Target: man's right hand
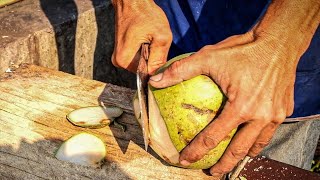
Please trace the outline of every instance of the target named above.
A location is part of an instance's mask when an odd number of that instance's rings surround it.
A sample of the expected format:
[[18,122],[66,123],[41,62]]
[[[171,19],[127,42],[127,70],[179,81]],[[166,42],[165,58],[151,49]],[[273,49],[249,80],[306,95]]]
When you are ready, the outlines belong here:
[[148,73],[151,75],[166,62],[168,53],[172,39],[172,33],[166,16],[162,9],[155,4],[153,0],[113,0],[113,4],[115,9],[115,45],[112,57],[112,63],[116,66],[126,69],[132,72],[136,72],[138,61],[140,55],[139,50],[142,43],[150,43],[150,53],[148,61]]

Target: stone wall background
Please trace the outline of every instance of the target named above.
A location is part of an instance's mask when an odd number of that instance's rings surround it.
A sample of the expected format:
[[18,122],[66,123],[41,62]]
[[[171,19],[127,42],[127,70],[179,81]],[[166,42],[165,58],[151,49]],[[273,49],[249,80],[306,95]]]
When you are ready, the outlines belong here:
[[24,62],[31,63],[83,77],[135,89],[136,85],[135,79],[135,75],[131,73],[113,66],[111,62],[111,57],[114,44],[114,11],[110,0],[25,0],[0,9],[0,73],[5,72],[9,68],[13,69],[20,64]]

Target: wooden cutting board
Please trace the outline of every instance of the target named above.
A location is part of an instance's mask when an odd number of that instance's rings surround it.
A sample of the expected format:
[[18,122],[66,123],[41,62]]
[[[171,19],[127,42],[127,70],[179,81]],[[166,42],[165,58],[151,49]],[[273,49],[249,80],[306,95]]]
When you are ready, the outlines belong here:
[[[114,99],[115,103],[121,103],[121,98],[131,98],[134,91],[129,89],[82,78],[56,71],[51,70],[33,65],[22,64],[16,71],[5,73],[0,79],[0,179],[121,179],[213,179],[201,170],[191,170],[172,167],[164,162],[149,148],[148,152],[144,151],[143,139],[141,130],[134,117],[130,112],[131,107],[127,107],[127,112],[120,117],[119,121],[127,126],[127,131],[125,132],[115,127],[107,127],[99,129],[87,129],[74,126],[67,121],[65,117],[68,112],[78,108],[87,106],[98,105],[98,98],[103,91],[109,87],[122,93],[118,100]],[[81,132],[89,132],[98,136],[105,142],[108,154],[105,160],[105,164],[99,169],[77,165],[61,161],[54,158],[54,153],[64,140]],[[127,104],[119,104],[123,106],[130,106]]]

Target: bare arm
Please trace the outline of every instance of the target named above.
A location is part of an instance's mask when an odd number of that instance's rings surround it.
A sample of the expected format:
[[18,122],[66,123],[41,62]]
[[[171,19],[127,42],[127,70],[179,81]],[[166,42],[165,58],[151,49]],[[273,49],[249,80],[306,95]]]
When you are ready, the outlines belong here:
[[308,47],[315,31],[320,21],[320,1],[306,0],[275,0],[270,5],[265,15],[257,25],[245,34],[233,36],[217,44],[206,46],[191,56],[175,63],[163,73],[151,77],[150,84],[156,87],[166,87],[201,74],[209,75],[221,88],[228,98],[227,102],[218,118],[207,126],[181,153],[180,158],[181,164],[187,165],[200,159],[211,149],[215,147],[231,130],[241,125],[241,129],[239,129],[221,159],[211,169],[211,173],[218,176],[228,172],[246,155],[255,156],[269,143],[275,131],[285,118],[293,113],[294,101],[294,86],[297,63]]

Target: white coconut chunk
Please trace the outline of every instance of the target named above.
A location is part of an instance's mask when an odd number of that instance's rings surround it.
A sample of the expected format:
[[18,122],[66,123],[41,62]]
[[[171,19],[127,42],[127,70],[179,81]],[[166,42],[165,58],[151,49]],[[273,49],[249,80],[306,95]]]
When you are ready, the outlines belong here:
[[67,119],[73,124],[77,126],[92,128],[97,128],[106,126],[110,124],[115,118],[120,116],[123,112],[122,108],[108,106],[104,107],[98,106],[92,106],[90,107],[86,107],[77,109],[71,112],[67,115]]
[[91,134],[85,133],[81,133],[79,134],[74,136],[69,139],[62,144],[58,150],[55,155],[56,158],[60,160],[69,162],[81,165],[97,167],[101,166],[101,163],[104,159],[106,155],[106,149],[104,144],[102,140],[95,136]]
[[150,88],[148,88],[148,97],[149,121],[150,141],[150,145],[153,150],[166,161],[172,164],[178,164],[179,162],[179,153],[172,142],[172,141],[168,132],[165,122],[162,117],[156,101]]
[[135,93],[133,102],[134,112],[135,116],[139,123],[142,128],[141,112],[141,110],[138,97],[138,93]]

